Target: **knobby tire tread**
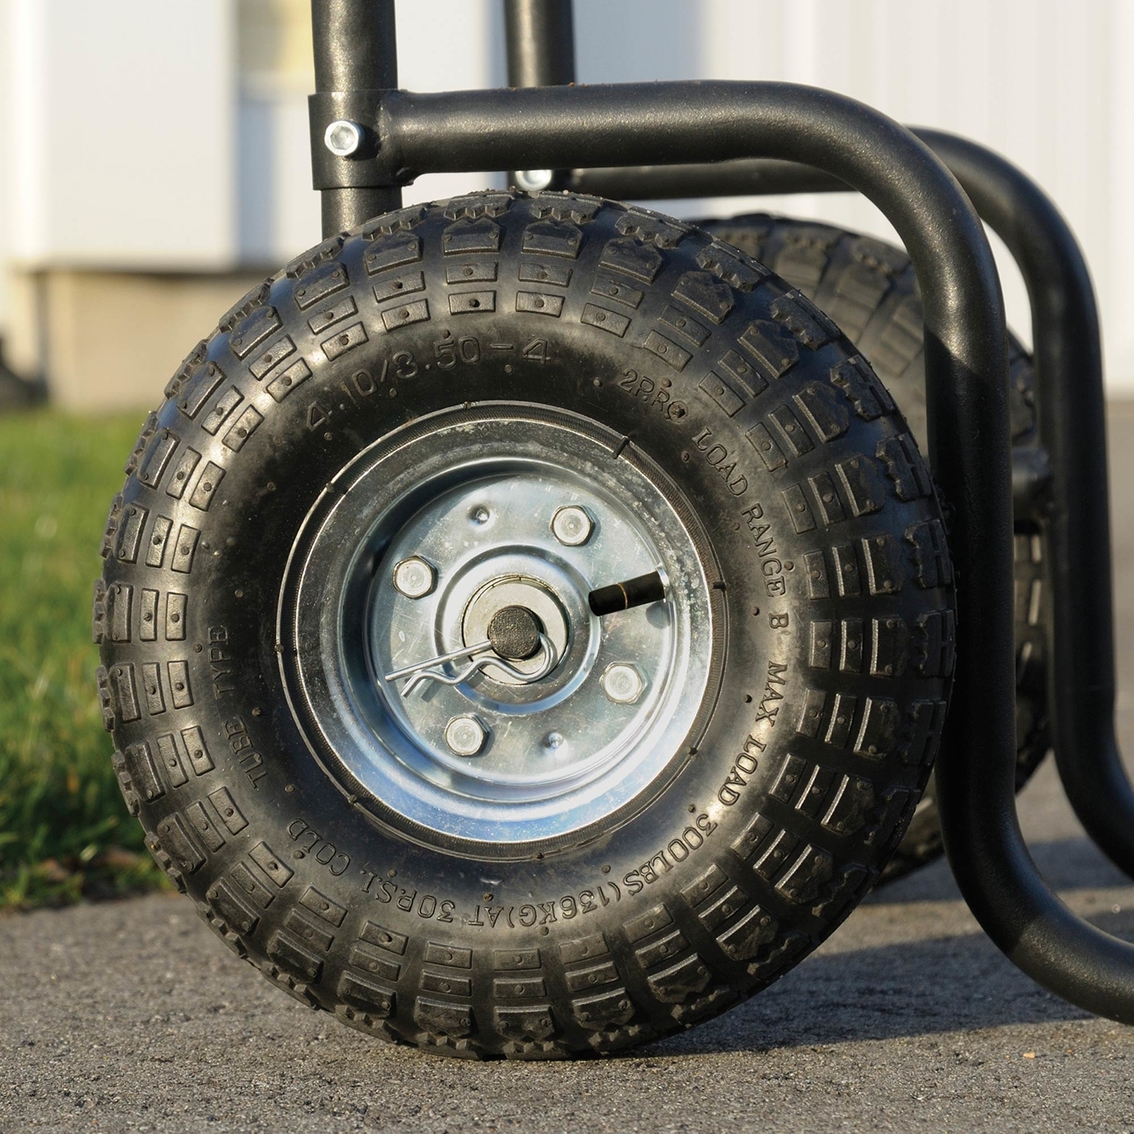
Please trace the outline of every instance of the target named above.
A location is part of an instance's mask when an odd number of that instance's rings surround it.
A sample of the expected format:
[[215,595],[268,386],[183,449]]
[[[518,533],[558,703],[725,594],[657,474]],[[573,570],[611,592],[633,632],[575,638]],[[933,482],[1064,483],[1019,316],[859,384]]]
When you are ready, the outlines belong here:
[[[944,717],[954,651],[951,570],[937,495],[899,411],[867,365],[824,313],[754,260],[686,224],[585,196],[485,193],[391,214],[319,245],[242,298],[187,358],[143,428],[108,517],[92,624],[102,657],[98,686],[120,786],[155,858],[227,945],[291,995],[373,1035],[460,1057],[546,1058],[616,1051],[697,1023],[770,983],[824,940],[868,890],[902,838],[931,768]],[[301,743],[279,687],[272,620],[290,534],[327,480],[382,431],[455,403],[458,376],[474,404],[499,387],[499,397],[551,398],[627,426],[625,443],[669,453],[730,563],[753,564],[718,589],[730,621],[759,619],[758,648],[780,642],[789,666],[726,667],[716,712],[676,784],[631,822],[582,848],[493,870],[512,879],[490,892],[484,869],[402,842],[334,788]],[[440,375],[448,336],[481,327],[518,329],[514,362],[493,362],[488,386],[471,369]],[[359,360],[387,364],[365,406],[339,392]],[[759,478],[780,546],[774,558],[748,485]],[[448,877],[461,902],[439,903],[411,878]],[[770,755],[757,761],[735,746],[749,729],[763,732]],[[719,784],[717,797],[685,803],[686,784]]]

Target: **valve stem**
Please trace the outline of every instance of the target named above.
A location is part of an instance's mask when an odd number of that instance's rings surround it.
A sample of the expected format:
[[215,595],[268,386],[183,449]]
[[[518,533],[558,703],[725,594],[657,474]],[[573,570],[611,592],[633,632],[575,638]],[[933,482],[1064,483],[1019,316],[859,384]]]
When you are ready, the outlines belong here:
[[665,584],[657,571],[596,589],[589,593],[588,600],[591,611],[599,617],[664,599],[665,595]]

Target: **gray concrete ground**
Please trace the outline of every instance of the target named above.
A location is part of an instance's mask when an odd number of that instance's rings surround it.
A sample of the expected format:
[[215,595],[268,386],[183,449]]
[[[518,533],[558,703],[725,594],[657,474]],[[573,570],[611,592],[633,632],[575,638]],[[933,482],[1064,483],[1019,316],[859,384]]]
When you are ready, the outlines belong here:
[[[1037,988],[996,951],[966,910],[943,862],[871,896],[823,948],[765,993],[705,1026],[622,1058],[571,1064],[466,1064],[381,1045],[287,999],[223,949],[182,899],[160,897],[29,915],[0,921],[0,1129],[205,1131],[238,1130],[518,1131],[723,1132],[747,1130],[1134,1131],[1134,1031],[1075,1010]],[[1038,863],[1073,908],[1114,932],[1134,938],[1134,888],[1096,852],[1070,814],[1049,761],[1022,796],[1022,814]],[[1111,448],[1115,502],[1121,733],[1126,752],[1134,754],[1134,405],[1113,407]]]

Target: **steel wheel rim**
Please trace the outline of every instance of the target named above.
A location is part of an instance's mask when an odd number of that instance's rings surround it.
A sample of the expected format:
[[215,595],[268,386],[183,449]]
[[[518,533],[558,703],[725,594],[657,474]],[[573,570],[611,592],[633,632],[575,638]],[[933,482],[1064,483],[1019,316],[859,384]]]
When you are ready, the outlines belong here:
[[[634,809],[683,759],[682,743],[699,714],[710,683],[715,638],[703,548],[673,483],[651,463],[616,457],[610,432],[581,418],[527,406],[507,406],[484,412],[450,411],[373,445],[342,470],[306,517],[289,560],[280,604],[279,641],[288,699],[309,743],[343,790],[397,823],[444,838],[513,846],[565,837]],[[475,627],[471,613],[499,588],[520,589],[538,615],[562,655],[546,679],[526,685],[509,682],[493,666],[452,688],[429,680],[407,697],[384,676],[409,662],[459,649]],[[589,590],[654,569],[666,583],[665,600],[599,619],[586,607]],[[437,578],[428,593],[413,598],[396,591],[392,570],[415,555],[434,567]],[[575,546],[557,539],[551,520],[562,506],[583,507],[594,523],[590,537]],[[446,741],[446,726],[459,717],[475,717],[488,735],[474,755],[458,755]],[[636,699],[614,700],[610,666],[634,667],[644,687]]]

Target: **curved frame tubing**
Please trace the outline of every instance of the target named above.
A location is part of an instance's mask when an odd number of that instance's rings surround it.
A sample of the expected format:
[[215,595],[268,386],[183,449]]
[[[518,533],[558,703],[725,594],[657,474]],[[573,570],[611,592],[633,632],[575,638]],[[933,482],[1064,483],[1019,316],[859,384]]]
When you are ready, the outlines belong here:
[[[1123,766],[1114,728],[1115,687],[1112,590],[1102,350],[1094,291],[1082,252],[1066,221],[1039,187],[1012,164],[986,147],[941,131],[914,130],[952,169],[984,220],[1002,238],[1022,272],[1031,305],[1041,437],[1052,459],[1039,517],[1049,544],[1047,601],[1053,631],[1048,663],[1048,696],[1058,770],[1069,799],[1084,828],[1114,863],[1134,878],[1134,794]],[[1121,1019],[1111,989],[1131,979],[1118,970],[1134,959],[1134,954],[1108,935],[1089,936],[1086,955],[1075,954],[1078,927],[1068,922],[1069,912],[1038,891],[1035,869],[1012,832],[1004,830],[1000,802],[965,792],[984,773],[982,755],[974,750],[940,766],[941,808],[947,853],[967,901],[998,945],[1038,982],[1085,1007]],[[846,191],[848,185],[814,167],[757,159],[702,165],[575,170],[572,186],[592,192],[621,193],[631,197],[694,196],[735,192],[777,193]],[[1065,973],[1079,961],[1105,978],[1094,1000],[1067,986]]]
[[[938,130],[914,129],[953,171],[985,222],[1003,239],[1024,276],[1031,306],[1041,435],[1052,462],[1042,493],[1029,503],[1036,508],[1050,548],[1048,602],[1053,629],[1048,692],[1057,764],[1069,800],[1088,833],[1114,863],[1134,878],[1134,794],[1123,767],[1114,729],[1115,684],[1111,566],[1102,352],[1094,292],[1084,257],[1069,226],[1043,191],[1015,166],[984,146]],[[850,187],[821,170],[793,163],[758,159],[706,164],[573,170],[572,187],[584,191],[638,199],[747,193],[759,194],[846,191]]]

